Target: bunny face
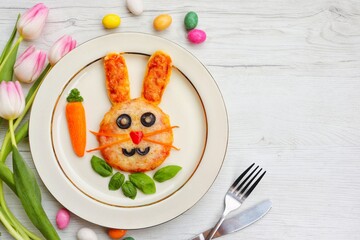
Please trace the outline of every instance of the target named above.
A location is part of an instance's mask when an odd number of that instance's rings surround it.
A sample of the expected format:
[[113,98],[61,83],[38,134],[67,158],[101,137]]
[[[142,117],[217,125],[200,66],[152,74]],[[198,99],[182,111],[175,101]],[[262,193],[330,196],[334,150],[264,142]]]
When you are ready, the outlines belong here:
[[112,53],[106,56],[104,60],[104,64],[106,76],[106,84],[109,97],[113,105],[109,112],[106,113],[100,125],[99,133],[97,133],[101,152],[104,158],[111,166],[123,171],[132,172],[142,172],[154,169],[160,165],[169,155],[172,148],[173,138],[173,134],[169,116],[162,111],[157,105],[160,101],[171,74],[171,58],[163,52],[157,51],[150,58],[148,63],[143,85],[142,97],[130,100],[130,92],[128,76],[125,60],[121,55]]

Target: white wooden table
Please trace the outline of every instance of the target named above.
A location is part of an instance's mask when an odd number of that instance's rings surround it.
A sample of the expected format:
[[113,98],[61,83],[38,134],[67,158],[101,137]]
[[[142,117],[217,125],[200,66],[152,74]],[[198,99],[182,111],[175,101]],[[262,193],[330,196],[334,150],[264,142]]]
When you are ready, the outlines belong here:
[[[43,0],[50,9],[49,19],[42,37],[33,44],[47,50],[55,40],[64,34],[70,34],[81,43],[92,38],[113,32],[139,31],[155,34],[169,39],[188,49],[206,65],[219,85],[227,105],[230,127],[230,136],[227,157],[217,179],[207,194],[191,209],[172,221],[147,229],[129,231],[128,235],[138,239],[187,239],[215,224],[223,209],[222,200],[228,187],[240,172],[253,162],[259,163],[268,170],[268,174],[245,204],[244,209],[264,199],[270,198],[273,202],[273,209],[265,218],[243,231],[221,238],[226,239],[300,239],[354,239],[360,239],[360,2],[356,0],[307,0],[299,1],[277,0],[234,0],[216,1],[202,0],[190,1],[160,0],[156,1],[144,0],[145,12],[139,17],[132,16],[126,9],[124,0],[91,1],[87,0]],[[21,1],[1,0],[0,9],[0,48],[4,46],[17,15],[38,2],[34,0]],[[199,13],[199,27],[207,32],[208,38],[204,44],[195,46],[188,43],[183,26],[183,17],[189,9]],[[73,215],[68,229],[59,232],[63,239],[74,239],[78,229],[86,226],[95,230],[100,239],[108,239],[104,228],[96,226]],[[152,29],[152,19],[160,13],[170,13],[173,18],[173,25],[167,30],[158,34]],[[60,205],[41,183],[44,206],[52,222]],[[110,31],[102,29],[101,20],[106,13],[118,13],[122,18],[122,27]],[[7,199],[10,207],[27,226],[32,227],[17,199],[7,190]],[[32,167],[28,141],[20,145],[23,153]],[[11,238],[0,225],[1,239]],[[20,51],[30,44],[22,44]]]

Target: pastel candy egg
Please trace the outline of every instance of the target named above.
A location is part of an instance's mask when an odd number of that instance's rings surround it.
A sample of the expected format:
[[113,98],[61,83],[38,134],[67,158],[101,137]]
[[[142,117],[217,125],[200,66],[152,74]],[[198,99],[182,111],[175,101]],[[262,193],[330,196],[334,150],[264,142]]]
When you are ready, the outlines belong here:
[[171,25],[172,21],[172,17],[170,15],[166,14],[162,14],[160,15],[159,15],[154,19],[153,24],[154,28],[158,31],[161,31],[166,29]]
[[191,11],[187,13],[184,19],[185,28],[188,30],[192,30],[193,29],[197,26],[198,22],[198,16],[195,12]]
[[68,225],[70,221],[70,214],[68,210],[64,208],[62,208],[57,212],[56,219],[56,223],[58,228],[61,229],[65,229]]
[[139,15],[142,14],[143,10],[143,4],[142,0],[126,0],[126,4],[128,9],[131,13],[135,15]]
[[188,32],[188,37],[189,41],[195,44],[199,44],[205,41],[206,39],[206,33],[202,30],[198,29],[194,29]]
[[94,231],[88,228],[82,228],[78,231],[77,235],[77,239],[80,240],[96,240],[98,239],[97,236]]
[[117,27],[119,26],[121,22],[121,18],[118,15],[114,14],[108,14],[103,17],[102,22],[103,26],[108,29],[112,29]]

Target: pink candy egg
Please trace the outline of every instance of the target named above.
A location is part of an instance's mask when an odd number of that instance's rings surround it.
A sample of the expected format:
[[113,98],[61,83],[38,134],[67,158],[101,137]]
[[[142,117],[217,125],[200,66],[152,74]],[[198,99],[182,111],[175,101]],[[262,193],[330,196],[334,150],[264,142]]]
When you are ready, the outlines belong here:
[[206,33],[202,30],[198,29],[194,29],[188,32],[188,37],[189,41],[195,44],[199,44],[205,41],[206,39]]
[[57,212],[56,219],[56,223],[58,228],[62,230],[63,229],[65,229],[68,225],[70,221],[70,213],[67,209],[63,208]]

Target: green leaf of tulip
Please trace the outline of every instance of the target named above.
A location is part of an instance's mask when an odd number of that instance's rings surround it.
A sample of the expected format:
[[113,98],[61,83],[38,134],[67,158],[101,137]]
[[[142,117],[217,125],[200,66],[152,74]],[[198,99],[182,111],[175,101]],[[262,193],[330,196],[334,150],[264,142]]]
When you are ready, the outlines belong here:
[[13,50],[10,53],[4,62],[0,72],[0,79],[7,81],[11,81],[13,77],[14,69],[13,67],[15,63],[19,45],[15,45]]
[[9,52],[11,49],[11,47],[15,38],[17,31],[17,24],[20,17],[20,13],[17,18],[16,22],[13,29],[12,33],[9,38],[5,46],[1,55],[0,56],[0,64],[2,63],[5,57]]
[[56,231],[49,220],[42,206],[41,201],[41,194],[39,186],[37,182],[34,174],[22,157],[16,147],[13,147],[13,157],[14,179],[15,183],[16,191],[22,204],[24,209],[32,223],[36,226],[46,239],[53,239],[55,240],[60,239]]

